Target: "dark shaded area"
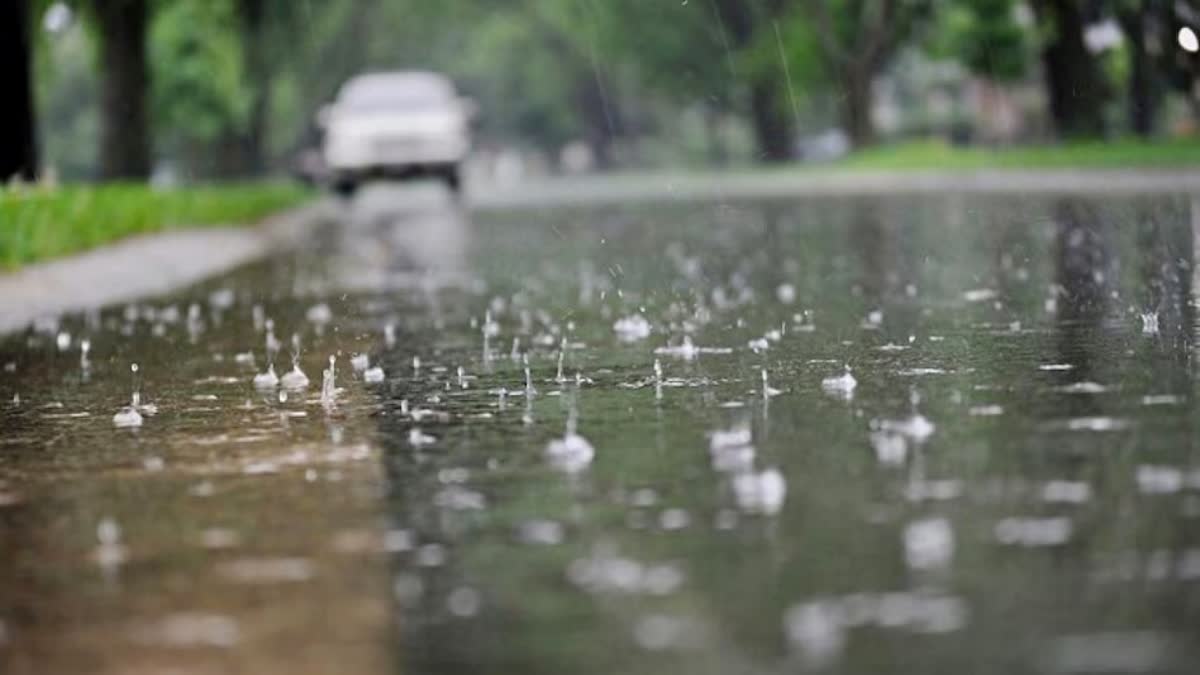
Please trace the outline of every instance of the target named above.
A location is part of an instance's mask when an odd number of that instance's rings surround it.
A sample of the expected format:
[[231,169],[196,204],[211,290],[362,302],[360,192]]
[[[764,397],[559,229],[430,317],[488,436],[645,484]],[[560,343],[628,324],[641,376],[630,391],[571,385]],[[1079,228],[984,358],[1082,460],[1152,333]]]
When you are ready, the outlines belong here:
[[150,75],[147,60],[147,33],[150,19],[148,0],[94,0],[91,4],[96,20],[100,46],[100,177],[106,180],[143,180],[149,177],[152,166],[152,130],[148,103]]
[[1127,48],[1130,53],[1127,110],[1131,131],[1142,136],[1149,136],[1157,131],[1159,115],[1165,93],[1162,63],[1160,57],[1163,42],[1172,38],[1164,32],[1168,23],[1166,9],[1167,3],[1157,0],[1134,0],[1130,2],[1117,3],[1116,17],[1128,42]]
[[1076,0],[1034,0],[1031,4],[1046,27],[1048,38],[1041,51],[1050,110],[1057,133],[1064,138],[1102,136],[1105,130],[1103,107],[1108,93],[1102,78],[1098,60],[1088,49],[1084,41],[1085,16],[1083,3]]
[[270,99],[271,73],[268,58],[269,37],[266,33],[267,7],[268,0],[238,0],[237,7],[242,33],[244,68],[250,83],[251,104],[244,136],[245,170],[248,175],[257,175],[263,173],[267,167],[265,151],[267,126],[270,113]]
[[5,102],[0,108],[0,183],[15,176],[27,180],[35,179],[38,169],[38,163],[32,79],[32,52],[30,35],[33,21],[29,0],[6,0],[0,8],[0,89],[5,92]]

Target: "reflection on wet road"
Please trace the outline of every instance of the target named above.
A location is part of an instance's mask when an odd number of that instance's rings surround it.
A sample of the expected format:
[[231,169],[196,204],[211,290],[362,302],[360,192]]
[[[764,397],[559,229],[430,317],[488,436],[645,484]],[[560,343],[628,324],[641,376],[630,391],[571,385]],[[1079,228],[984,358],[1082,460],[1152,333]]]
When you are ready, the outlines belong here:
[[5,672],[680,672],[924,672],[1192,672],[1200,623],[1200,469],[1194,450],[1194,265],[1200,207],[1187,197],[1090,199],[981,197],[835,198],[487,212],[471,216],[434,187],[372,187],[338,209],[311,244],[170,297],[46,323],[0,341],[0,664]]

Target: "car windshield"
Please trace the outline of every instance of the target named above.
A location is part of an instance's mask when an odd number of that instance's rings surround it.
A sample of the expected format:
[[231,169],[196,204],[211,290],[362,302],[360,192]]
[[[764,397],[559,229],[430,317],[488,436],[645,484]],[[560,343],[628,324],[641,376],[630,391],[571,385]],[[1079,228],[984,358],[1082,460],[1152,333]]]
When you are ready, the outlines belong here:
[[370,76],[366,78],[349,82],[339,96],[340,102],[346,109],[357,112],[368,112],[384,110],[416,110],[445,107],[453,98],[452,88],[442,80],[431,77],[409,76]]

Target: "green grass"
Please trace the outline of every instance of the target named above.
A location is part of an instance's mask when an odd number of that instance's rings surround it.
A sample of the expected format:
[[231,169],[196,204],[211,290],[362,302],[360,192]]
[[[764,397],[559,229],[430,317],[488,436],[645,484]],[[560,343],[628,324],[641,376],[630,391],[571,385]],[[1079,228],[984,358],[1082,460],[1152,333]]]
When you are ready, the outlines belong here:
[[283,183],[156,189],[141,185],[70,186],[51,189],[30,187],[0,190],[0,268],[12,269],[26,264],[82,251],[129,236],[183,227],[248,224],[253,223],[272,213],[297,204],[309,198],[311,194],[299,186]]
[[833,165],[841,168],[877,170],[966,169],[1078,168],[1088,169],[1200,167],[1200,138],[1146,141],[1129,139],[1001,148],[957,147],[938,141],[918,141],[881,146],[856,152]]

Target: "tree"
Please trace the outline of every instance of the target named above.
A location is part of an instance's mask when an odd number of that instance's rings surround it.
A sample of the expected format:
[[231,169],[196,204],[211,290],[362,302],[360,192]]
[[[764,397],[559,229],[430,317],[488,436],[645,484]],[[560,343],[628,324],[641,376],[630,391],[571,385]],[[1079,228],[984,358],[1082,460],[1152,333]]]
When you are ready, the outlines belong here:
[[615,164],[614,144],[624,131],[624,117],[619,97],[615,95],[611,73],[613,63],[603,62],[598,51],[598,32],[603,16],[596,14],[591,3],[563,3],[559,0],[525,0],[521,17],[530,24],[532,30],[567,79],[566,93],[568,102],[598,168],[609,169]]
[[1156,57],[1156,52],[1161,52],[1163,43],[1169,44],[1171,36],[1163,35],[1165,4],[1159,0],[1114,0],[1114,13],[1121,27],[1128,46],[1129,62],[1129,76],[1127,96],[1127,104],[1130,127],[1136,135],[1151,136],[1155,130],[1158,111],[1164,90],[1162,79],[1158,72],[1161,66]]
[[147,59],[147,37],[150,17],[147,0],[91,0],[91,7],[99,35],[100,49],[101,110],[100,173],[102,180],[143,180],[149,177],[151,169],[151,129],[148,104],[150,75]]
[[1109,0],[1121,24],[1130,45],[1130,74],[1128,107],[1132,126],[1137,133],[1153,133],[1163,96],[1167,90],[1173,90],[1184,97],[1192,106],[1194,116],[1200,118],[1200,55],[1186,51],[1178,43],[1179,30],[1186,28],[1196,30],[1197,19],[1200,15],[1200,0]]
[[17,175],[26,180],[34,180],[38,170],[32,78],[32,63],[30,7],[28,0],[6,0],[0,3],[0,81],[6,94],[6,104],[0,108],[0,181]]
[[265,34],[267,6],[266,0],[238,0],[236,4],[240,21],[242,38],[243,70],[249,85],[250,107],[244,138],[244,149],[247,168],[251,173],[260,173],[265,167],[264,141],[267,120],[270,112],[270,97],[271,75],[267,59],[268,38]]
[[1182,29],[1198,30],[1196,18],[1200,16],[1200,0],[1179,0],[1173,2],[1167,15],[1164,45],[1161,62],[1170,86],[1185,96],[1192,107],[1194,117],[1200,119],[1200,54],[1184,50],[1177,42],[1177,37]]
[[844,91],[841,101],[843,125],[855,148],[868,145],[875,141],[875,132],[871,116],[874,101],[873,88],[874,80],[890,61],[898,48],[930,14],[932,9],[929,0],[810,0],[809,6],[824,55],[830,69]]
[[1105,129],[1103,110],[1108,93],[1097,59],[1088,49],[1084,41],[1085,14],[1080,0],[1032,0],[1032,5],[1046,36],[1041,53],[1051,116],[1059,135],[1067,138],[1101,136]]
[[180,172],[188,176],[208,177],[242,176],[252,172],[246,147],[246,135],[252,102],[252,91],[243,72],[242,42],[238,32],[239,20],[231,0],[174,0],[157,11],[149,39],[149,52],[154,65],[151,104],[154,111],[155,145],[160,155],[176,163]]
[[1018,0],[955,0],[939,10],[939,24],[935,31],[942,40],[938,55],[956,58],[973,74],[994,82],[1013,82],[1027,76],[1031,46],[1025,30],[1017,21]]
[[[787,161],[792,158],[794,134],[793,119],[787,115],[783,94],[787,87],[779,72],[767,68],[757,68],[748,74],[749,114],[761,156],[767,162]],[[714,7],[727,48],[735,52],[744,52],[753,48],[757,42],[776,39],[778,23],[786,6],[785,0],[714,0]]]
[[484,0],[447,0],[446,5],[389,5],[384,11],[396,12],[388,22],[403,28],[404,37],[389,36],[386,48],[373,50],[371,62],[388,66],[437,63],[482,102],[481,137],[486,138],[516,137],[553,158],[566,142],[579,138],[587,142],[597,166],[604,169],[616,163],[615,146],[626,130],[618,72],[629,63],[610,51],[613,25],[608,5],[599,2],[548,0],[519,0],[502,4]]
[[[240,29],[242,62],[241,68],[249,102],[247,115],[241,139],[245,169],[248,173],[262,173],[268,165],[268,123],[273,115],[273,91],[277,75],[288,59],[288,55],[297,49],[296,39],[304,34],[300,20],[302,14],[311,19],[312,8],[295,0],[236,0],[235,7]],[[359,5],[367,4],[360,0]]]

